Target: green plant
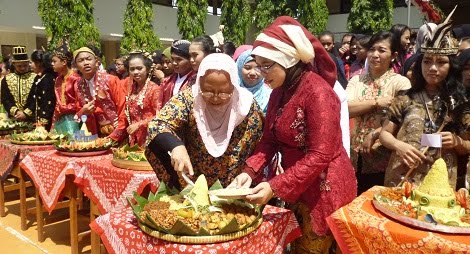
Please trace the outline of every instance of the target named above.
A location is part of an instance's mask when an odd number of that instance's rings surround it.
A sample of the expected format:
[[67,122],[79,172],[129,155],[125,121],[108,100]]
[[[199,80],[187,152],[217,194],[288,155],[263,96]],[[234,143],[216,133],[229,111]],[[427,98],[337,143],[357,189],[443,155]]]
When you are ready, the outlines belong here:
[[326,0],[299,0],[298,2],[297,11],[298,21],[305,26],[308,30],[314,34],[318,34],[326,30],[326,26],[328,21],[329,12],[326,4]]
[[229,1],[223,1],[221,6],[222,12],[220,24],[225,25],[224,34],[225,39],[229,40],[233,42],[237,45],[245,44],[246,33],[250,24],[251,18],[251,7],[247,0],[233,0]]
[[152,0],[128,0],[127,6],[124,17],[123,25],[124,29],[124,36],[121,42],[121,53],[126,54],[135,50],[142,50],[150,52],[163,47],[157,35],[153,31],[153,27],[152,23],[153,17]]
[[352,0],[352,4],[351,11],[348,17],[347,23],[347,27],[349,31],[353,33],[372,34],[377,33],[377,32],[390,29],[393,19],[393,0]]
[[177,25],[181,34],[183,39],[191,40],[196,37],[205,33],[204,24],[207,14],[208,0],[177,0],[177,9],[178,7],[177,16]]
[[277,16],[291,16],[295,17],[295,1],[291,0],[256,0],[256,7],[253,14],[254,19],[253,20],[254,23],[258,32],[262,30],[272,23]]
[[67,39],[72,50],[79,48],[88,44],[92,44],[99,47],[99,33],[97,27],[95,26],[93,14],[93,0],[38,0],[38,12],[46,29],[46,33],[48,37],[48,49],[55,49],[62,43],[63,39]]

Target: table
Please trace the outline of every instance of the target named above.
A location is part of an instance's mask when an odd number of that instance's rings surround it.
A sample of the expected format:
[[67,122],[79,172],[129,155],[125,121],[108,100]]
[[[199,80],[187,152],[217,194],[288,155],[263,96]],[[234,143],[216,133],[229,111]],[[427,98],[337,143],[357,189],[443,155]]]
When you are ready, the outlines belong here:
[[128,170],[115,167],[111,163],[112,156],[110,155],[98,163],[88,161],[86,162],[77,162],[80,166],[75,172],[76,177],[74,181],[85,194],[89,197],[91,201],[95,203],[101,214],[118,211],[128,206],[126,197],[132,197],[134,191],[140,194],[149,184],[152,191],[156,192],[159,182],[156,174],[152,171],[140,171]]
[[[32,186],[31,182],[25,180],[22,172],[19,166],[19,161],[31,152],[36,151],[53,149],[53,145],[41,145],[37,146],[29,145],[20,145],[12,144],[7,140],[0,140],[0,156],[2,157],[0,161],[0,216],[3,217],[6,215],[5,208],[5,193],[12,191],[19,190],[20,198],[20,207],[21,229],[26,231],[27,227],[27,217],[26,194],[26,188]],[[18,183],[16,183],[5,185],[5,181],[8,177],[12,176],[18,179]]]
[[106,214],[99,217],[89,226],[100,236],[108,252],[120,254],[131,253],[170,253],[174,254],[195,253],[209,253],[213,254],[224,253],[264,253],[268,254],[277,253],[282,253],[286,245],[301,235],[301,231],[299,226],[292,211],[285,209],[267,205],[263,212],[263,217],[264,221],[260,227],[252,233],[244,237],[229,242],[201,245],[183,244],[168,242],[152,237],[144,233],[138,228],[136,220],[131,208],[127,208],[123,210]]
[[326,219],[340,248],[343,253],[385,253],[390,254],[395,253],[399,254],[436,253],[470,253],[470,235],[449,234],[434,232],[430,232],[409,227],[396,221],[390,219],[381,213],[373,207],[372,201],[374,193],[385,187],[375,186],[355,199],[349,204],[336,211]]
[[66,175],[75,176],[76,172],[80,170],[84,162],[92,162],[96,163],[110,158],[110,154],[88,157],[76,157],[62,156],[57,150],[51,150],[47,151],[43,151],[30,153],[21,161],[20,165],[32,179],[38,191],[46,209],[50,213],[53,211],[58,201],[61,191],[65,188]]
[[2,182],[5,180],[13,169],[15,165],[17,165],[21,159],[31,152],[37,151],[52,150],[54,149],[52,145],[18,145],[10,143],[10,141],[6,140],[0,140],[0,153],[1,157],[0,164],[0,178]]
[[[134,191],[141,195],[146,186],[150,186],[151,192],[156,192],[159,182],[156,174],[152,171],[136,171],[117,168],[111,164],[111,156],[99,163],[86,162],[82,164],[79,170],[76,171],[76,177],[74,182],[89,198],[91,202],[90,213],[90,222],[94,221],[97,216],[108,213],[121,210],[128,206],[127,201],[127,197],[132,197]],[[99,253],[101,243],[98,236],[92,231],[91,238],[91,248],[92,253]]]
[[77,196],[77,190],[73,180],[77,171],[81,168],[81,163],[89,161],[96,163],[110,157],[110,154],[90,157],[73,157],[63,156],[56,150],[42,151],[29,153],[21,162],[20,165],[31,178],[36,188],[36,212],[38,232],[38,241],[41,242],[45,240],[43,228],[44,224],[42,209],[43,205],[47,212],[51,213],[55,208],[61,195],[66,196],[69,200],[61,204],[61,207],[69,207],[70,225],[71,249],[73,254],[78,253],[78,241],[79,235],[78,231],[77,218],[78,203]]

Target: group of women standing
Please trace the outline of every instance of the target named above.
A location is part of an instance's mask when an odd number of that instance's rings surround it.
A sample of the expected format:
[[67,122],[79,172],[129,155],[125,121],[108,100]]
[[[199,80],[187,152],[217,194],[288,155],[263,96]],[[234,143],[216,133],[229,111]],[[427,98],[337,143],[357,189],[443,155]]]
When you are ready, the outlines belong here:
[[[365,73],[351,79],[347,87],[350,116],[353,120],[351,159],[357,171],[359,193],[375,185],[396,186],[406,181],[420,183],[437,157],[445,158],[449,173],[449,183],[455,188],[468,187],[468,181],[466,164],[469,152],[468,117],[469,112],[467,103],[469,99],[463,82],[465,78],[462,71],[466,63],[459,63],[456,55],[458,47],[448,29],[435,29],[443,26],[428,25],[417,43],[418,52],[412,55],[404,50],[408,48],[410,29],[405,26],[395,25],[391,31],[374,34],[366,46],[368,67]],[[422,134],[440,134],[442,141],[442,148],[422,147],[421,142]]]
[[[161,73],[153,71],[152,60],[141,52],[131,53],[123,63],[127,68],[129,77],[122,80],[122,87],[127,93],[125,110],[128,126],[129,143],[145,147],[147,157],[159,179],[176,188],[182,188],[185,184],[181,174],[187,174],[194,179],[201,174],[205,175],[209,185],[219,179],[224,186],[234,188],[253,187],[252,193],[245,198],[252,203],[264,204],[274,197],[284,200],[294,212],[301,226],[303,235],[292,244],[291,253],[327,253],[335,244],[326,222],[326,217],[355,198],[357,190],[363,191],[374,184],[396,185],[403,180],[419,181],[437,156],[445,157],[449,169],[450,183],[456,187],[458,156],[470,152],[469,139],[465,88],[462,82],[462,73],[455,55],[456,48],[445,28],[438,44],[431,44],[433,38],[427,37],[412,69],[412,81],[394,72],[393,67],[404,67],[407,56],[400,57],[400,42],[392,32],[381,32],[373,35],[367,43],[361,42],[363,55],[358,63],[357,75],[351,78],[346,90],[349,98],[349,114],[356,122],[351,133],[351,160],[343,145],[340,118],[341,107],[340,100],[333,89],[337,80],[336,65],[318,39],[292,17],[279,17],[257,37],[252,47],[245,47],[235,54],[236,61],[226,54],[217,53],[210,37],[201,35],[192,41],[180,40],[173,43],[169,50],[153,57],[159,61]],[[57,102],[54,112],[53,128],[66,130],[73,129],[73,116],[76,110],[74,83],[76,75],[71,69],[72,56],[65,45],[52,54],[52,68],[58,74],[54,86]],[[423,149],[420,145],[421,134],[439,132],[442,137],[442,152],[432,148]],[[464,52],[464,66],[468,69],[470,53]]]

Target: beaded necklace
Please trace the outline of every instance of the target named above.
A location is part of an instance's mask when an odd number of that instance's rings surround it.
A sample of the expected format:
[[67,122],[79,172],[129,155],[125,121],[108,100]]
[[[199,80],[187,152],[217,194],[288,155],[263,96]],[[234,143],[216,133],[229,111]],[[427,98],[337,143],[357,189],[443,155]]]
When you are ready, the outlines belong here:
[[148,84],[150,80],[150,76],[149,76],[146,81],[142,89],[136,94],[138,95],[132,95],[133,88],[135,86],[131,85],[131,87],[132,89],[129,89],[128,95],[126,97],[126,105],[125,114],[129,124],[132,124],[130,116],[130,101],[137,97],[137,104],[143,111],[143,102],[148,86]]

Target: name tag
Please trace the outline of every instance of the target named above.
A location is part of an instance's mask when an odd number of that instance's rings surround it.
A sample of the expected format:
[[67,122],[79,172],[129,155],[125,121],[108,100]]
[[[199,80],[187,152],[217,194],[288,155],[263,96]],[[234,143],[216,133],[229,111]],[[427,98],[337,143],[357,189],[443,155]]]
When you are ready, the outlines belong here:
[[431,147],[440,148],[442,147],[442,136],[439,134],[422,134],[421,141],[421,146],[423,147],[427,146]]

